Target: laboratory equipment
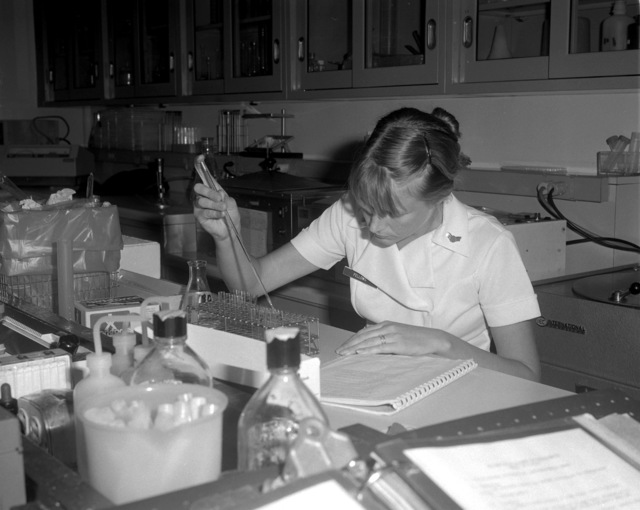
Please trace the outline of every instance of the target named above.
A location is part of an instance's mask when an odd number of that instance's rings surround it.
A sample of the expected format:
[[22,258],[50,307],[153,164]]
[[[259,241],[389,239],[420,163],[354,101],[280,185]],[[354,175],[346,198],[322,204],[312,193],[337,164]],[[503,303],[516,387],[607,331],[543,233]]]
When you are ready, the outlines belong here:
[[150,352],[134,370],[130,380],[130,385],[149,385],[166,383],[173,384],[191,384],[212,387],[212,380],[208,365],[187,344],[187,319],[185,310],[164,310],[155,313],[153,317],[154,345]]
[[[222,443],[222,418],[229,400],[221,391],[196,384],[161,384],[150,386],[130,386],[102,394],[84,405],[79,411],[87,443],[88,480],[92,487],[116,504],[122,504],[214,481],[219,477],[221,469]],[[156,416],[169,413],[169,408],[174,416],[183,415],[185,423],[178,419],[172,424],[161,424]],[[123,422],[119,425],[99,417],[111,412]],[[197,406],[197,413],[191,410]]]
[[[86,361],[89,372],[87,376],[78,382],[73,389],[73,399],[74,409],[81,409],[83,403],[91,401],[97,396],[116,388],[125,386],[124,381],[115,375],[111,374],[112,356],[109,352],[103,352],[100,334],[102,324],[108,321],[115,322],[119,320],[134,320],[140,316],[105,316],[97,320],[93,327],[94,347],[94,352],[87,354]],[[86,444],[84,428],[77,411],[74,415],[76,438],[76,444],[77,466],[79,474],[84,480],[88,480]]]
[[[247,249],[241,236],[230,216],[229,212],[225,208],[225,213],[228,225],[232,230],[254,274],[264,293],[264,296],[270,306],[274,308],[273,304],[270,298],[267,290],[261,278],[258,273],[253,260]],[[220,192],[222,190],[217,182],[212,175],[204,162],[204,155],[199,155],[195,160],[195,168],[203,183],[210,188]]]
[[300,364],[300,345],[297,328],[275,328],[266,332],[267,350],[267,366],[271,374],[270,378],[251,398],[241,414],[238,425],[238,467],[242,470],[255,470],[270,466],[283,467],[291,446],[297,437],[301,421],[307,418],[315,418],[326,424],[328,420],[320,404],[300,378],[298,371]]
[[191,260],[187,262],[189,269],[189,274],[187,286],[180,308],[186,312],[188,323],[192,324],[215,325],[215,318],[208,313],[205,304],[212,301],[214,298],[209,286],[206,273],[207,260]]

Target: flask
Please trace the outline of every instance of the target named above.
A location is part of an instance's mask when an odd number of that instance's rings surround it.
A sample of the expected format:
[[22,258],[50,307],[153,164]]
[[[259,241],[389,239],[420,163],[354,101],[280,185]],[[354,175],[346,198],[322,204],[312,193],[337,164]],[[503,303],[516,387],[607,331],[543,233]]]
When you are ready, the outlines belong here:
[[212,387],[212,380],[208,366],[186,343],[187,337],[187,325],[186,314],[184,310],[165,310],[154,313],[153,317],[154,345],[149,353],[134,370],[129,385],[169,383],[174,384],[188,383]]
[[612,14],[602,22],[601,29],[601,51],[609,51],[626,50],[628,46],[628,26],[634,23],[634,19],[626,14],[626,0],[616,0],[613,5]]
[[186,290],[181,302],[180,308],[186,312],[187,319],[188,323],[193,324],[215,327],[217,322],[212,312],[211,305],[214,298],[209,286],[206,274],[207,261],[203,260],[191,260],[187,262],[189,267],[189,277]]
[[243,470],[256,470],[264,467],[276,465],[282,469],[290,447],[297,437],[300,422],[306,418],[316,418],[328,425],[328,420],[319,402],[299,377],[298,371],[300,364],[300,345],[298,328],[286,327],[279,327],[266,331],[267,351],[267,366],[270,372],[270,376],[263,386],[256,391],[244,408],[239,419],[238,428],[238,469]]

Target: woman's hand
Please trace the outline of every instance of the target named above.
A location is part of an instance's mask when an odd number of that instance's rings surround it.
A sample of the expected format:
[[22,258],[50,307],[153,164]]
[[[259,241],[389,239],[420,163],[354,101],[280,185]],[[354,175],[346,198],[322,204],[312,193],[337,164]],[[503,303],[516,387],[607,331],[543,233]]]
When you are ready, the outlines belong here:
[[236,226],[240,225],[240,219],[238,209],[235,200],[227,195],[223,190],[219,192],[209,188],[198,182],[193,189],[196,195],[194,202],[194,215],[205,230],[217,241],[223,241],[230,237],[225,211],[228,211]]
[[336,350],[337,354],[342,355],[373,353],[378,353],[412,355],[436,354],[447,349],[449,345],[445,338],[447,334],[440,330],[388,321],[365,327],[357,332],[346,342]]

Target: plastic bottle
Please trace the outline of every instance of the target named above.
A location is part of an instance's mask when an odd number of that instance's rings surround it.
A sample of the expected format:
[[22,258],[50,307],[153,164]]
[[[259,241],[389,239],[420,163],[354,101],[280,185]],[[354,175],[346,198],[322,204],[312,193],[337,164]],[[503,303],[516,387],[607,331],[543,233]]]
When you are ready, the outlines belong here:
[[74,421],[75,425],[76,447],[77,465],[78,471],[83,480],[88,481],[87,463],[84,431],[79,416],[83,409],[83,404],[90,401],[93,397],[113,389],[125,386],[124,380],[110,373],[112,362],[112,355],[107,352],[103,352],[100,335],[100,328],[103,323],[115,317],[101,317],[93,326],[94,348],[95,352],[87,354],[86,359],[88,374],[76,384],[73,391]]
[[111,373],[119,377],[127,370],[133,367],[134,359],[133,351],[136,345],[136,335],[128,327],[128,323],[123,323],[122,328],[122,332],[117,333],[112,336],[112,340],[115,351],[112,360]]
[[267,366],[270,372],[270,376],[266,383],[253,395],[241,413],[238,426],[238,469],[243,470],[256,470],[264,467],[276,465],[282,467],[286,459],[291,445],[297,437],[300,422],[305,418],[314,417],[328,424],[326,416],[319,402],[299,377],[298,371],[300,364],[300,343],[297,328],[282,327],[269,330],[265,333],[267,344]]
[[166,310],[157,312],[153,316],[153,329],[154,333],[153,348],[134,370],[129,385],[169,383],[173,384],[188,383],[212,387],[212,381],[208,365],[186,344],[187,336],[187,325],[186,314],[184,310]]
[[187,321],[191,324],[197,324],[212,327],[217,327],[217,319],[212,312],[210,303],[213,302],[214,298],[209,286],[206,273],[207,261],[203,260],[191,260],[187,262],[189,267],[189,277],[186,290],[181,303],[180,308],[186,312],[187,316]]
[[613,6],[612,15],[603,21],[601,27],[601,51],[611,51],[626,50],[628,47],[628,26],[634,23],[634,19],[626,14],[626,0],[616,0]]

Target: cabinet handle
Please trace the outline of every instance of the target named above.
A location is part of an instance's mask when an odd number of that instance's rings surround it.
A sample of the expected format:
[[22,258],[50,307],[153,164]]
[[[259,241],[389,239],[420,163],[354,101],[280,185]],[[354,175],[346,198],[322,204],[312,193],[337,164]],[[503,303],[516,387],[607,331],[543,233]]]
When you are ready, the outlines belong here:
[[437,27],[435,19],[430,19],[427,24],[427,38],[426,45],[427,49],[432,50],[436,47],[437,42],[436,35],[436,29]]
[[99,67],[97,63],[95,63],[94,66],[94,77],[97,78],[99,77]]
[[193,71],[193,54],[192,52],[188,52],[187,57],[187,65],[188,71]]
[[473,18],[466,16],[463,21],[463,46],[466,48],[470,48],[473,42]]
[[50,69],[48,75],[48,80],[50,84],[53,84],[54,82],[54,73],[53,69]]
[[170,53],[169,60],[169,68],[170,72],[173,72],[175,67],[174,62],[175,58],[173,53]]
[[305,50],[304,37],[300,37],[298,40],[298,53],[297,57],[300,62],[303,62],[305,58]]
[[110,62],[109,65],[109,78],[113,79],[114,78],[115,70],[113,62]]
[[273,43],[273,59],[274,63],[278,64],[280,60],[280,46],[279,39],[275,39]]

